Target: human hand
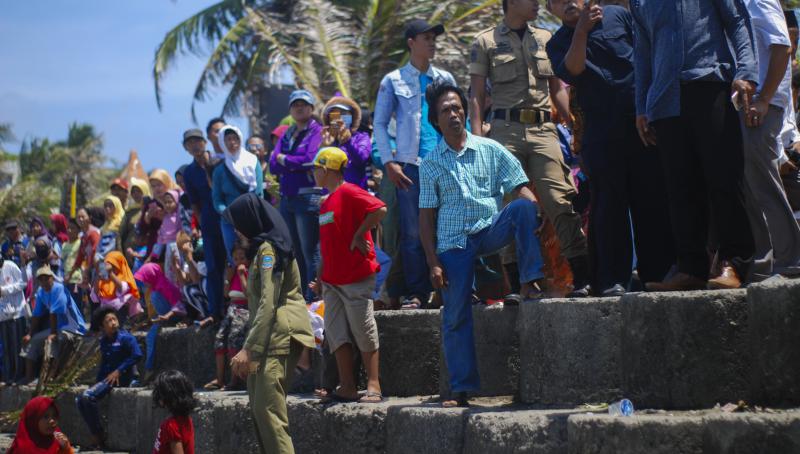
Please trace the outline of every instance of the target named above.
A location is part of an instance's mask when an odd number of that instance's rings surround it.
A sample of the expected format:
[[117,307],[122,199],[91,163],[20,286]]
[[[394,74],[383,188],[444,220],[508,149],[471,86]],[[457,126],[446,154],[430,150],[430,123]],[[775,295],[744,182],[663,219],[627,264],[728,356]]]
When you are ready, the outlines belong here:
[[353,237],[350,246],[350,251],[357,249],[363,254],[361,255],[367,256],[371,248],[371,243],[362,235],[357,235]]
[[321,294],[321,286],[318,278],[308,283],[310,284],[308,284],[309,289],[313,292],[315,296],[319,297]]
[[407,190],[412,184],[413,186],[413,181],[404,174],[402,167],[399,163],[395,162],[388,162],[385,166],[389,180],[398,188],[403,190]]
[[233,374],[241,379],[245,380],[249,374],[250,370],[249,371],[250,360],[249,353],[246,349],[242,349],[231,359],[230,363],[231,369]]
[[755,86],[753,82],[744,80],[737,79],[732,82],[732,91],[738,94],[739,102],[741,102],[742,110],[746,113],[750,111],[750,105],[752,101],[752,97],[755,92]]
[[57,334],[51,334],[45,339],[49,342],[54,342],[56,339],[57,338]]
[[115,386],[119,386],[120,372],[117,370],[115,370],[109,374],[108,375],[104,380],[104,382],[110,385]]
[[580,14],[579,19],[576,25],[576,32],[588,33],[595,25],[597,23],[601,21],[603,17],[603,11],[602,7],[598,5],[595,5],[588,8],[584,8]]
[[745,113],[745,123],[747,127],[755,128],[761,126],[769,110],[769,103],[761,98],[757,98],[750,104],[750,108]]
[[31,335],[28,334],[28,335],[23,336],[22,340],[22,344],[25,345],[26,345],[30,342],[31,338]]
[[448,286],[448,282],[445,274],[443,269],[439,264],[434,266],[430,267],[430,278],[432,285],[434,289],[440,289]]
[[645,146],[656,146],[656,139],[655,130],[649,125],[649,121],[647,115],[638,115],[636,118],[636,127],[640,138],[642,142]]
[[70,442],[65,434],[61,432],[54,432],[54,437],[61,448],[68,446]]
[[236,268],[236,273],[242,275],[243,275],[247,272],[247,268],[245,264],[239,264]]

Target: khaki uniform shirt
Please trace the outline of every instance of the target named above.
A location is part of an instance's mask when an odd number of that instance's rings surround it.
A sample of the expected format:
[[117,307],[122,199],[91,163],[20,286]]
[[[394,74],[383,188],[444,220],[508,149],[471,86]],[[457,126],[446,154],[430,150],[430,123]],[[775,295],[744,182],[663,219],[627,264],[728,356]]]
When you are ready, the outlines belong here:
[[296,261],[292,261],[287,268],[278,273],[274,272],[277,258],[273,246],[268,242],[263,242],[249,270],[247,290],[250,328],[244,346],[252,355],[254,360],[258,360],[267,355],[288,355],[290,351],[290,342],[294,340],[309,348],[316,347],[305,302],[300,290],[300,278]]
[[529,24],[527,31],[522,39],[502,21],[500,24],[478,34],[472,46],[469,74],[486,77],[491,81],[492,89],[491,93],[493,109],[503,109],[520,108],[550,111],[549,88],[549,80],[554,74],[545,47],[551,36],[550,32]]

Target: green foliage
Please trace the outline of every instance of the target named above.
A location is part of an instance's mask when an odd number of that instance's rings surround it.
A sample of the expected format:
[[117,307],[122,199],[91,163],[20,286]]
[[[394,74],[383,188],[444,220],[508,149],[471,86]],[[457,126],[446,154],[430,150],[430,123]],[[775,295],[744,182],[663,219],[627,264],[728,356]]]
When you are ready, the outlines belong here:
[[[403,35],[404,24],[411,18],[426,18],[433,22],[443,22],[448,32],[440,40],[437,64],[451,70],[461,81],[466,82],[469,46],[475,34],[501,20],[500,0],[284,0],[280,1],[224,0],[201,11],[170,30],[156,52],[153,70],[157,103],[161,106],[161,81],[178,56],[188,53],[210,55],[195,88],[192,112],[194,118],[194,103],[206,100],[212,89],[224,86],[229,88],[222,114],[239,114],[244,98],[263,86],[273,84],[279,71],[287,64],[294,72],[297,85],[311,91],[320,99],[329,98],[336,90],[365,103],[373,103],[381,76],[407,60],[406,44]],[[546,15],[543,22],[553,22]]]
[[107,192],[107,183],[118,173],[118,169],[104,168],[106,159],[102,152],[102,139],[91,125],[74,123],[69,126],[66,140],[53,143],[49,139],[33,138],[23,143],[19,156],[21,175],[20,181],[13,187],[0,191],[0,220],[11,219],[25,219],[33,215],[48,216],[53,210],[68,211],[69,193],[72,183],[77,175],[77,202],[80,207]]

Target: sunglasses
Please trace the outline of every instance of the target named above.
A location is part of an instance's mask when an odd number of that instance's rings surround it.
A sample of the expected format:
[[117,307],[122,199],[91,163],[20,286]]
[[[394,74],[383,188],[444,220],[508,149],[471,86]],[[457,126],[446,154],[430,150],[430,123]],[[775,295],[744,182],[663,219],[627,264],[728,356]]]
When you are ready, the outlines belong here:
[[264,145],[262,144],[248,144],[247,147],[248,150],[260,150],[264,148]]

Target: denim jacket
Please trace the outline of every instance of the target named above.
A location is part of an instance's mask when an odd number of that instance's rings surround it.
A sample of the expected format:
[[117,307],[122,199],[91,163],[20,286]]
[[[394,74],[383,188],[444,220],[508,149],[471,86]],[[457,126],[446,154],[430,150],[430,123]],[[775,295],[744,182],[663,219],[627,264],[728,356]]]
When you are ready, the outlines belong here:
[[646,114],[651,122],[656,120],[680,115],[680,83],[696,81],[709,81],[729,83],[736,79],[758,82],[758,70],[752,42],[749,15],[742,0],[632,0],[630,4],[634,23],[634,64],[636,109],[638,115]]
[[[419,165],[418,161],[421,124],[422,95],[419,80],[420,72],[410,63],[386,75],[381,82],[374,114],[374,136],[381,159],[383,163],[394,161]],[[449,72],[436,68],[431,65],[428,70],[427,74],[434,82],[444,80],[456,85],[455,79]],[[397,151],[393,154],[388,131],[388,125],[393,114],[396,118],[397,126]]]

